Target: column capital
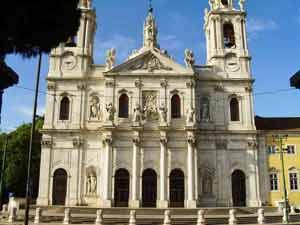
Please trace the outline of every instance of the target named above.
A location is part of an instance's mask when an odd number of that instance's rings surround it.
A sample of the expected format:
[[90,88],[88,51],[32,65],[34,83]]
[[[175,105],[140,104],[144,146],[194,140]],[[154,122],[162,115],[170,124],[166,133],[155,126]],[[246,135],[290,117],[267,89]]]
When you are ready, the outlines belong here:
[[190,144],[194,146],[196,145],[197,140],[195,136],[190,134],[189,136],[188,134],[187,140],[188,144]]
[[136,136],[137,137],[133,137],[132,140],[133,143],[138,146],[141,144],[141,140],[140,137]]
[[41,144],[43,148],[52,148],[53,147],[53,143],[52,139],[48,138],[44,138],[41,140]]
[[103,140],[103,144],[106,145],[110,145],[108,146],[112,145],[113,139],[111,135],[108,135],[104,137]]
[[73,147],[75,147],[79,148],[83,146],[84,142],[84,140],[78,137],[77,138],[73,138],[72,143],[73,143]]
[[160,137],[160,143],[165,145],[169,142],[168,141],[167,137]]

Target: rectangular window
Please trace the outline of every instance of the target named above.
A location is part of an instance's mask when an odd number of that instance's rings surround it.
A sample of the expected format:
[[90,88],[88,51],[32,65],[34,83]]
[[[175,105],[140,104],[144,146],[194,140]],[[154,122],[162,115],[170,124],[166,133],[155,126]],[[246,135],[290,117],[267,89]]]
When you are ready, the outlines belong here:
[[293,145],[287,145],[287,153],[290,154],[295,154],[295,146]]
[[271,191],[278,191],[278,185],[279,187],[278,182],[278,177],[277,173],[271,173],[270,176],[270,187]]
[[275,145],[271,145],[269,146],[268,147],[268,154],[275,154],[276,152],[276,146]]
[[290,186],[290,190],[298,190],[298,178],[297,173],[291,173],[289,174]]

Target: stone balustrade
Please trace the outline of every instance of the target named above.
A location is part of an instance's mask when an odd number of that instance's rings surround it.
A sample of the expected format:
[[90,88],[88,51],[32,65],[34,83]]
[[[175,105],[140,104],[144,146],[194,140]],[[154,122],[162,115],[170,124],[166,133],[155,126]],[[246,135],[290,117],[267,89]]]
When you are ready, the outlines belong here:
[[[197,225],[218,224],[226,224],[230,225],[245,224],[267,224],[266,220],[270,224],[274,223],[275,217],[277,221],[281,221],[282,215],[274,210],[271,213],[269,209],[259,208],[231,208],[233,209],[225,208],[193,209],[176,209],[172,208],[168,209],[137,209],[131,210],[127,208],[104,209],[77,207],[36,207],[34,213],[32,209],[30,212],[33,224],[43,224],[47,221],[50,225],[53,217],[53,223],[58,223],[59,219],[61,224],[71,224],[76,221],[79,225],[78,218],[84,219],[84,224],[89,224],[102,225],[116,223],[132,225],[159,223],[163,225],[182,224],[193,224]],[[14,224],[21,221],[21,212],[19,216],[20,221],[17,221],[17,213],[19,213],[15,208],[7,212],[2,211],[2,221],[6,223]],[[295,213],[291,216],[295,219],[293,222],[298,221],[300,222],[300,214]],[[219,209],[220,214],[217,213]]]

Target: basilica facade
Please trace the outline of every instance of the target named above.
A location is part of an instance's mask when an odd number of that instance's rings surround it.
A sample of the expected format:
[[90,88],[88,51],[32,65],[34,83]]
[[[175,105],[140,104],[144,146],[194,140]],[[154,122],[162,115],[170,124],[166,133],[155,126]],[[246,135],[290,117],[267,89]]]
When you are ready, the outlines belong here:
[[108,50],[105,65],[94,65],[93,60],[94,36],[96,28],[96,15],[89,1],[82,1],[80,5],[82,13],[81,24],[77,37],[61,44],[51,52],[49,73],[47,78],[48,92],[43,134],[38,205],[84,205],[94,207],[155,207],[159,208],[178,207],[192,208],[201,207],[259,206],[267,201],[266,167],[264,151],[259,151],[260,147],[255,125],[253,103],[253,79],[251,75],[251,58],[247,47],[246,16],[243,0],[236,5],[230,0],[209,0],[210,8],[205,10],[204,27],[207,43],[207,65],[196,65],[193,50],[185,50],[185,62],[177,63],[158,42],[158,26],[151,6],[145,20],[143,32],[144,41],[139,49],[133,51],[123,63],[116,65],[117,49],[112,48]]

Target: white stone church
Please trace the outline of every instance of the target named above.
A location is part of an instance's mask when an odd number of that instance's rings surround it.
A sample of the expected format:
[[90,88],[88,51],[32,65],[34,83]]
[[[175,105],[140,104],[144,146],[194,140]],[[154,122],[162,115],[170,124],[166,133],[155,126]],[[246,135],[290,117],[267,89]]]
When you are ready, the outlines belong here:
[[93,64],[94,39],[96,27],[96,15],[89,0],[82,0],[80,7],[82,12],[81,25],[77,36],[62,44],[51,52],[49,73],[47,78],[48,84],[47,102],[43,134],[38,205],[56,205],[106,207],[155,207],[159,208],[178,207],[192,208],[201,207],[259,206],[267,201],[266,168],[264,151],[260,151],[254,119],[253,98],[252,88],[254,81],[251,74],[251,57],[247,47],[246,16],[243,0],[234,5],[233,0],[209,0],[210,8],[205,10],[204,26],[207,43],[207,65],[197,65],[192,50],[185,50],[185,62],[176,62],[158,42],[158,28],[152,7],[150,7],[144,25],[143,34],[144,40],[139,49],[133,51],[123,63],[116,65],[115,60],[119,49],[108,49],[105,66]]

